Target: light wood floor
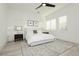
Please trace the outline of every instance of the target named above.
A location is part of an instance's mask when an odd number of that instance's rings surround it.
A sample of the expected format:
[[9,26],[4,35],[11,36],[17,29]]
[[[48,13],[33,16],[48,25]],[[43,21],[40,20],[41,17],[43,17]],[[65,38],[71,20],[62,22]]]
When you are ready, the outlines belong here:
[[79,45],[77,44],[72,43],[60,40],[54,40],[56,41],[52,42],[40,45],[32,47],[29,47],[27,43],[25,42],[27,41],[10,42],[8,42],[5,47],[4,47],[0,53],[0,56],[79,56]]

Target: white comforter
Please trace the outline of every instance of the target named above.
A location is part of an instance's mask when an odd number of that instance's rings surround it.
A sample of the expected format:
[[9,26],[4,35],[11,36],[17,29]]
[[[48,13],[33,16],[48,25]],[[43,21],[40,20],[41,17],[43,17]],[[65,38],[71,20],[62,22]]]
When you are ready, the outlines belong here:
[[34,45],[41,44],[47,42],[54,41],[55,37],[53,35],[49,34],[45,34],[41,33],[42,34],[35,34],[31,36],[30,34],[27,39],[27,43],[32,46]]

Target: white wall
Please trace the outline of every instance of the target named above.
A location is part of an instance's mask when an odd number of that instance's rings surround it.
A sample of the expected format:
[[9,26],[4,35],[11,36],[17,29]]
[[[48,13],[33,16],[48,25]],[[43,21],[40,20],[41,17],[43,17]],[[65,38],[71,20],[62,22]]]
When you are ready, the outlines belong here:
[[6,8],[6,4],[0,4],[0,51],[6,43],[7,41],[7,23],[6,25],[7,21],[6,14],[7,9]]
[[[57,30],[52,34],[56,35],[57,38],[68,41],[72,42],[79,43],[79,4],[70,4],[70,5],[63,8],[53,13],[51,13],[51,14],[46,16],[47,21],[48,20],[54,18],[56,18],[58,22],[58,19],[58,18],[62,16],[67,16],[67,30],[60,30],[57,28]],[[58,26],[58,24],[57,22],[57,26]]]
[[[27,28],[31,28],[32,29],[32,28],[36,28],[36,27],[28,27],[26,26],[27,24],[26,24],[27,22],[26,22],[27,20],[37,20],[38,22],[41,19],[41,16],[39,16],[39,14],[37,14],[36,12],[31,11],[29,12],[29,11],[27,11],[27,9],[25,7],[21,6],[18,8],[18,5],[17,8],[15,8],[17,6],[11,7],[11,8],[10,7],[8,8],[8,41],[13,41],[14,40],[14,33],[15,33],[14,28],[15,26],[23,26],[23,27],[26,27],[26,29],[24,28],[24,31],[26,31],[27,30]],[[24,38],[25,38],[25,35],[24,35]],[[19,8],[21,8],[21,10]],[[26,10],[24,10],[25,8]],[[24,34],[26,33],[24,32]],[[10,5],[9,5],[10,6]]]

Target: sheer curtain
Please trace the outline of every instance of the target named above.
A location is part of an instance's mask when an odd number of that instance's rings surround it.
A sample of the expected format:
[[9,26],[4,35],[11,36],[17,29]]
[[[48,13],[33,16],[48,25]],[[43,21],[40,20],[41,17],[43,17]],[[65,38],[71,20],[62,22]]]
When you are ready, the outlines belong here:
[[56,30],[56,19],[51,19],[53,20],[48,20],[46,23],[46,29],[49,30],[53,30],[51,31]]

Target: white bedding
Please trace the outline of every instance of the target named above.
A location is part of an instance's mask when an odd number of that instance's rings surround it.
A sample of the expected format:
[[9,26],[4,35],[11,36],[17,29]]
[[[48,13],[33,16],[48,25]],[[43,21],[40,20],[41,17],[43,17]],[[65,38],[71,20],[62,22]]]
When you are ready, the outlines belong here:
[[53,35],[49,34],[44,34],[40,32],[37,34],[32,34],[34,33],[30,31],[30,33],[27,33],[26,37],[28,45],[32,46],[44,43],[52,41],[54,41],[55,37]]

